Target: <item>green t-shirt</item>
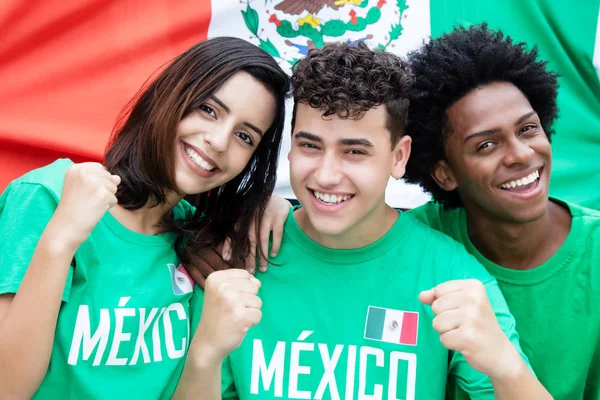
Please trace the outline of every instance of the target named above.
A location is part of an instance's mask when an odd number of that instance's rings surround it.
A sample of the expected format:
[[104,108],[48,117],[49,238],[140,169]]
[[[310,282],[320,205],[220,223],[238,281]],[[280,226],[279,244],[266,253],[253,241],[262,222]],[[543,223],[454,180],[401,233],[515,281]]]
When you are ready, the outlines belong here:
[[274,262],[283,265],[271,267],[267,273],[256,275],[262,282],[259,295],[263,301],[261,322],[249,331],[241,346],[230,354],[223,364],[223,398],[256,399],[284,398],[289,399],[321,398],[326,399],[443,399],[448,374],[455,375],[464,389],[475,399],[492,399],[493,391],[489,379],[469,366],[460,353],[448,351],[441,345],[438,334],[432,327],[433,314],[430,307],[419,303],[418,294],[443,282],[454,279],[476,278],[483,282],[500,323],[507,335],[518,348],[518,337],[514,327],[514,322],[495,280],[458,244],[447,237],[427,227],[406,214],[402,214],[384,237],[367,247],[351,250],[335,250],[322,247],[305,235],[290,212],[285,228],[281,249]]
[[[183,366],[190,338],[189,328],[192,281],[180,264],[173,248],[174,234],[144,235],[127,230],[108,211],[84,243],[78,248],[70,269],[58,318],[51,358],[47,373],[34,398],[43,399],[122,399],[139,398],[148,399],[171,398]],[[17,292],[40,236],[58,204],[66,169],[73,163],[68,160],[58,160],[52,164],[29,173],[10,184],[0,198],[0,294]],[[188,207],[181,202],[173,211],[181,216]]]
[[496,279],[516,320],[516,326],[521,338],[521,345],[540,381],[557,400],[600,399],[600,212],[553,200],[568,208],[572,216],[571,230],[562,246],[546,263],[532,270],[520,271],[504,268],[486,259],[472,244],[468,235],[466,214],[463,208],[445,211],[437,204],[429,203],[409,212],[412,216],[464,244],[465,248],[478,259]]

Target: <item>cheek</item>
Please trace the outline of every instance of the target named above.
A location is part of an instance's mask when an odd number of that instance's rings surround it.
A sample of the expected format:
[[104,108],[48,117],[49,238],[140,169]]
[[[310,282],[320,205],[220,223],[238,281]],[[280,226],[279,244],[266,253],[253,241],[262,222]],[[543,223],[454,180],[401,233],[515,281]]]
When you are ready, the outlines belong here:
[[344,171],[347,177],[360,192],[365,193],[383,193],[388,183],[391,172],[390,170],[388,175],[381,172],[389,170],[389,165],[384,165],[380,163],[364,163],[362,164],[348,164],[344,166]]
[[476,192],[479,192],[478,188],[483,187],[488,187],[493,180],[496,171],[496,167],[499,161],[490,156],[486,158],[482,158],[475,160],[467,160],[462,164],[453,166],[454,176],[459,187],[465,187],[474,188]]
[[247,165],[251,159],[254,153],[254,149],[247,149],[237,146],[229,152],[228,157],[228,172],[232,177],[237,175],[242,172]]
[[303,181],[309,177],[315,165],[315,160],[308,157],[305,157],[299,154],[292,151],[289,153],[290,171],[290,180],[292,183],[299,182]]
[[541,137],[537,141],[533,143],[531,147],[536,153],[541,154],[545,156],[547,156],[547,158],[551,159],[552,153],[552,148],[550,143],[545,135],[541,135]]

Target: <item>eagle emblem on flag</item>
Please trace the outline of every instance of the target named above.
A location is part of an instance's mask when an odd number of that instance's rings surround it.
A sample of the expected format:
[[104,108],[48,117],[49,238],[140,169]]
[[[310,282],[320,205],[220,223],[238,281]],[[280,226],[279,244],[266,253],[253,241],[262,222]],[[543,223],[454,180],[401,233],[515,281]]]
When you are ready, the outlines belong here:
[[269,0],[262,1],[242,1],[241,15],[248,30],[252,35],[250,39],[275,58],[290,67],[300,58],[308,53],[309,49],[322,47],[329,42],[344,41],[350,43],[366,42],[369,47],[387,50],[394,46],[403,33],[403,20],[411,6],[407,0],[285,0],[281,1]]

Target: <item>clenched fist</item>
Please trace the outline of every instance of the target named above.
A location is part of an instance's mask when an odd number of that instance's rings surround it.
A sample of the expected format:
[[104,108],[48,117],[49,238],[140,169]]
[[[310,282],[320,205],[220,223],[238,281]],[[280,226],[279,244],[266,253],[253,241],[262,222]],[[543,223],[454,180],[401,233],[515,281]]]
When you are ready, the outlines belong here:
[[433,320],[433,327],[440,335],[440,341],[447,349],[460,352],[465,358],[471,367],[487,375],[491,378],[503,375],[513,362],[517,363],[521,362],[519,354],[502,330],[490,303],[484,286],[479,280],[456,280],[443,283],[431,289],[420,293],[418,298],[421,302],[432,306],[432,311],[436,316]]
[[104,215],[108,209],[117,204],[116,192],[121,180],[119,176],[111,175],[102,164],[89,162],[72,165],[66,172],[60,201],[53,217],[53,222],[61,226],[69,241],[77,246],[87,239],[93,229]]
[[225,358],[228,354],[239,346],[250,328],[259,323],[262,316],[261,310],[262,302],[257,295],[260,286],[260,282],[244,269],[230,269],[212,273],[206,280],[205,287],[205,294],[201,319],[194,337],[192,346],[197,354],[219,361]]

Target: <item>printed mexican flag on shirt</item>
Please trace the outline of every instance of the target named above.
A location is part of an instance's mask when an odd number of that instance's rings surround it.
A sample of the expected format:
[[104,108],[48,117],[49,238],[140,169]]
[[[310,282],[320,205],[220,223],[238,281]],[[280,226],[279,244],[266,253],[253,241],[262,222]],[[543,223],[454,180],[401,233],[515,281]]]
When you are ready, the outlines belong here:
[[410,312],[370,306],[368,309],[364,335],[365,339],[416,346],[418,338],[418,312]]

